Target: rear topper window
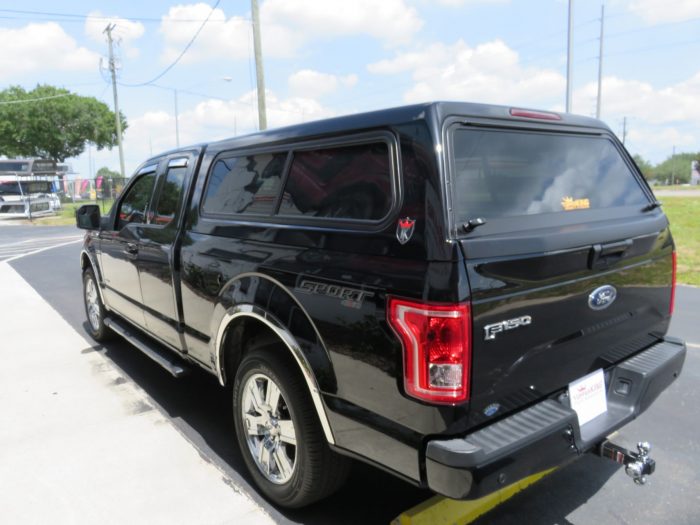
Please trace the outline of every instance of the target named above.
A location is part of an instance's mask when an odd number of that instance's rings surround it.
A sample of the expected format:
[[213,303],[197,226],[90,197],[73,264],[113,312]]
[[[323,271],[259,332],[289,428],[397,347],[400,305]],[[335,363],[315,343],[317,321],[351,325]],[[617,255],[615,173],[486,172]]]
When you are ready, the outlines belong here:
[[606,138],[529,132],[458,129],[451,135],[454,166],[453,205],[456,221],[465,222],[474,217],[493,218],[532,215],[557,212],[574,213],[578,210],[606,208],[647,204],[648,200],[635,176],[611,141]]

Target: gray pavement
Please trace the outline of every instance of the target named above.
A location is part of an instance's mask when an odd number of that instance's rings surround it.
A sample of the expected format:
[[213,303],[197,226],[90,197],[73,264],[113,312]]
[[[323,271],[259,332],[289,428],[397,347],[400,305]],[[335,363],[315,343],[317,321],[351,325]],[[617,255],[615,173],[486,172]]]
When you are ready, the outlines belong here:
[[654,194],[658,197],[700,197],[700,189],[694,190],[674,190],[654,189]]
[[[676,312],[670,332],[691,342],[684,371],[678,381],[660,397],[651,409],[620,432],[618,441],[631,447],[639,439],[650,440],[654,446],[653,456],[658,462],[657,472],[646,487],[636,487],[615,464],[588,455],[553,474],[482,518],[478,523],[501,524],[529,523],[534,524],[565,523],[585,524],[624,523],[658,523],[697,524],[700,513],[700,460],[697,437],[700,433],[700,394],[698,390],[700,375],[700,328],[697,321],[700,310],[700,289],[680,286],[677,292]],[[262,499],[251,484],[232,435],[230,394],[203,372],[181,380],[174,380],[125,342],[116,341],[96,351],[118,375],[143,394],[146,403],[185,438],[206,464],[216,468],[237,493],[246,494],[278,523],[387,523],[404,510],[428,498],[429,494],[370,467],[357,465],[348,484],[339,494],[308,509],[280,512]],[[83,335],[84,314],[80,295],[81,283],[77,263],[80,244],[70,244],[16,259],[10,264],[78,334]],[[176,513],[165,512],[174,522],[182,522]],[[8,229],[3,227],[0,231],[0,247]],[[129,480],[137,474],[123,473]],[[188,523],[205,523],[196,519]]]

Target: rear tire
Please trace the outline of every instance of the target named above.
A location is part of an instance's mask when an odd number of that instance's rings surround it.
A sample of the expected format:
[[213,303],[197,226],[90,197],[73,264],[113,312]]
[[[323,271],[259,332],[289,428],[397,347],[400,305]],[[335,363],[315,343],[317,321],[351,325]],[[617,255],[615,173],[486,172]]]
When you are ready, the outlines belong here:
[[332,451],[328,445],[305,382],[297,369],[297,365],[289,356],[285,347],[274,344],[251,350],[243,359],[237,371],[233,389],[234,419],[237,439],[245,462],[257,486],[274,503],[287,508],[300,508],[326,497],[338,489],[345,481],[349,472],[350,460]]
[[85,308],[87,319],[87,328],[88,332],[93,339],[98,342],[103,342],[108,340],[112,337],[113,333],[104,323],[106,311],[101,299],[97,281],[93,269],[89,267],[83,271],[83,295]]

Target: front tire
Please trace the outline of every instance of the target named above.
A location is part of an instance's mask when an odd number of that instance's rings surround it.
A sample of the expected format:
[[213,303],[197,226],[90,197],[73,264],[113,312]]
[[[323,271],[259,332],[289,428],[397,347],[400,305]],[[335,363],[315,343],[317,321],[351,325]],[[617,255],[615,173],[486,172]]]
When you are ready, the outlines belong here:
[[245,462],[255,482],[262,492],[276,504],[289,508],[298,508],[308,505],[329,495],[340,487],[347,477],[350,460],[330,450],[320,425],[305,382],[298,371],[296,363],[289,359],[285,348],[277,344],[249,352],[243,359],[236,374],[233,392],[234,400],[234,420],[237,438]]
[[93,269],[89,266],[83,273],[83,295],[85,308],[87,319],[87,330],[91,337],[98,342],[102,342],[107,340],[111,337],[112,333],[104,323],[106,312],[99,293],[98,284]]

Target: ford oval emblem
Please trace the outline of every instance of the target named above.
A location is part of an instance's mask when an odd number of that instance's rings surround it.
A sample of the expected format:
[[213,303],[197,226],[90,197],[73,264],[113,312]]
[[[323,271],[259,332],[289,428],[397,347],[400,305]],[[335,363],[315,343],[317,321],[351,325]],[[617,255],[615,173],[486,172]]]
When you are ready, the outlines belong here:
[[596,310],[602,310],[610,306],[615,300],[617,296],[617,292],[616,288],[610,285],[604,285],[591,292],[588,298],[588,304],[591,309]]
[[489,405],[483,410],[484,415],[488,417],[490,417],[494,415],[498,412],[500,408],[500,404],[498,403],[493,403]]

